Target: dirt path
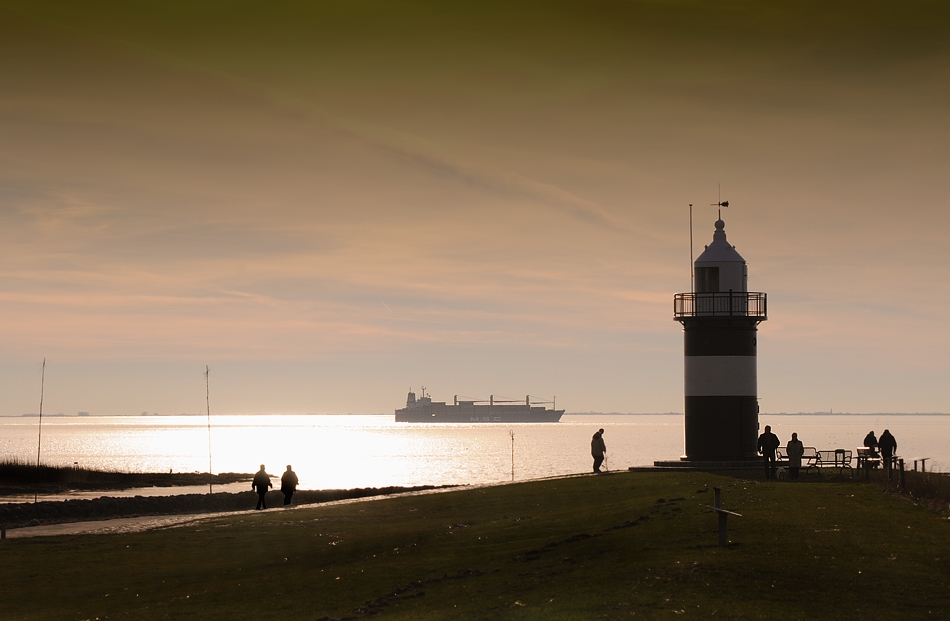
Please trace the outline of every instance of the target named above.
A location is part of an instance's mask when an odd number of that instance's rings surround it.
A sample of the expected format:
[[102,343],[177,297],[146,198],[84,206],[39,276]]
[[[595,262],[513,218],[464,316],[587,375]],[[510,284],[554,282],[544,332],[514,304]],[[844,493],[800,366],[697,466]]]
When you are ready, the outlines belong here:
[[[115,534],[137,532],[154,529],[175,527],[200,521],[224,516],[260,513],[252,509],[208,512],[167,515],[151,515],[98,520],[74,521],[62,523],[46,524],[6,529],[6,539],[46,536],[89,534]],[[393,495],[412,495],[434,493],[458,489],[454,486],[422,486],[413,488],[396,488],[345,490],[337,490],[319,493],[336,495],[339,499],[329,500],[316,500],[288,507],[270,508],[268,512],[294,510],[313,507],[317,505],[328,506],[377,500]],[[339,498],[340,495],[352,495],[352,497]]]
[[222,513],[122,518],[106,520],[64,523],[19,528],[8,530],[5,536],[10,539],[46,536],[85,534],[113,534],[137,532],[147,530],[181,525],[197,521],[241,512],[227,512]]

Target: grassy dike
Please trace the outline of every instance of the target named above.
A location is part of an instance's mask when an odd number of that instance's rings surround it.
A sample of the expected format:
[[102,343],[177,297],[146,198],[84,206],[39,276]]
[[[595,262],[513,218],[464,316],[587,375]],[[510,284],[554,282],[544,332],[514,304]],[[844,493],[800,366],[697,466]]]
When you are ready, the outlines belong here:
[[[938,514],[881,491],[873,484],[848,481],[765,482],[706,473],[638,472],[548,480],[332,506],[244,514],[169,530],[123,535],[97,535],[5,540],[0,543],[1,619],[302,619],[379,617],[397,619],[611,619],[620,618],[811,619],[837,616],[867,619],[946,619],[950,608],[950,521]],[[716,518],[704,505],[712,503],[712,486],[723,487],[724,506],[744,515],[730,520],[731,547],[717,547]]]

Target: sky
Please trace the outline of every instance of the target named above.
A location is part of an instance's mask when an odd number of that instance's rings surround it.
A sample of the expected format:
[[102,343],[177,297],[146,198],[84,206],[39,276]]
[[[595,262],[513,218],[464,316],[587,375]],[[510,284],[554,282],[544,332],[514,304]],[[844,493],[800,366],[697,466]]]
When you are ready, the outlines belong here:
[[711,241],[720,189],[728,239],[749,263],[749,288],[769,295],[769,319],[759,326],[758,389],[762,412],[950,412],[950,244],[950,9],[942,2],[699,1],[503,2],[22,2],[0,0],[0,416],[37,412],[45,357],[44,412],[95,415],[204,413],[206,406],[204,370],[209,366],[212,413],[387,413],[404,404],[407,390],[425,385],[433,398],[553,398],[569,412],[678,412],[683,410],[683,330],[672,318],[672,296],[690,289],[689,204],[693,204],[695,255]]

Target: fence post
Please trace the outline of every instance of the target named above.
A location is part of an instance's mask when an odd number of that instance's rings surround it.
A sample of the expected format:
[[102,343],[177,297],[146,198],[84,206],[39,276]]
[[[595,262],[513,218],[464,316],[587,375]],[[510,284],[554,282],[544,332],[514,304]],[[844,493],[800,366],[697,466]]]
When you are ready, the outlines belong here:
[[[723,512],[718,512],[718,542],[720,546],[724,547],[728,546],[727,514]],[[716,509],[721,509],[720,488],[714,486],[714,505]]]
[[905,487],[905,476],[904,459],[899,459],[900,479],[900,491],[904,493]]
[[6,526],[4,525],[0,525],[0,539],[6,539]]

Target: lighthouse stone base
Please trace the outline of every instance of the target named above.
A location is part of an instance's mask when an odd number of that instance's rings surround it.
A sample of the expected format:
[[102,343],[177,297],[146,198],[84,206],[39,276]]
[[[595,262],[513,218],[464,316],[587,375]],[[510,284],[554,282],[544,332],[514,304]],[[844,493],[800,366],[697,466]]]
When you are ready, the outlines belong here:
[[764,468],[762,457],[753,458],[738,460],[691,460],[684,458],[677,460],[662,460],[654,461],[654,469],[687,470],[732,470],[741,469]]

